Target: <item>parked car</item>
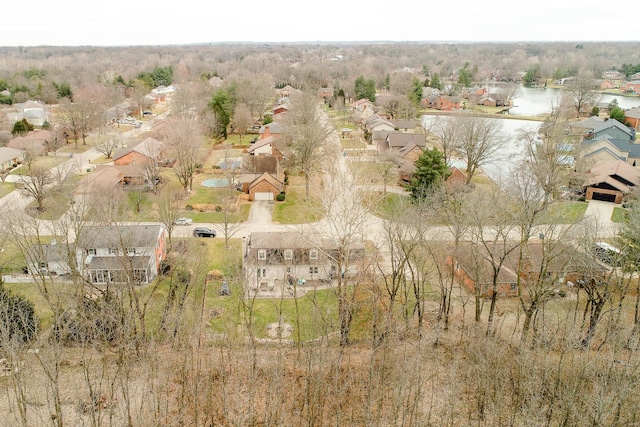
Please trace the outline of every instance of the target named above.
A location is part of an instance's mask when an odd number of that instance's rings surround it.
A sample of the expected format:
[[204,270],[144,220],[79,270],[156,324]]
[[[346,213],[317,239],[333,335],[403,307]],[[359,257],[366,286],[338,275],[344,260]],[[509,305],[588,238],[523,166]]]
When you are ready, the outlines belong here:
[[175,225],[191,225],[193,222],[194,221],[190,218],[181,217],[181,218],[176,219],[174,222]]
[[209,228],[203,227],[196,227],[193,231],[193,236],[196,237],[210,237],[212,238],[216,236],[216,231]]

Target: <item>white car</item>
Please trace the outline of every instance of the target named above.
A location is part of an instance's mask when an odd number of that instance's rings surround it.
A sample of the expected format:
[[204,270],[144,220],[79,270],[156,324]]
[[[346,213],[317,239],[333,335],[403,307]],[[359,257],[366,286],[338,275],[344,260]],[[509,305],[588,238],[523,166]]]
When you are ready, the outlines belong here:
[[183,217],[175,220],[174,223],[176,225],[191,225],[193,222],[193,220],[189,218],[185,218]]

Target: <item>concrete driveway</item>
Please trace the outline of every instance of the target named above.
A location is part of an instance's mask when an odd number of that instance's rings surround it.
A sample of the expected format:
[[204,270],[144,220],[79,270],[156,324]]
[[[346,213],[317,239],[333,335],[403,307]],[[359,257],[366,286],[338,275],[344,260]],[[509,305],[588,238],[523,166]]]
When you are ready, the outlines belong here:
[[590,218],[597,224],[598,230],[598,235],[604,237],[612,237],[617,233],[619,226],[611,220],[614,208],[620,205],[614,204],[616,203],[594,200],[590,200],[585,214],[585,218]]
[[249,216],[247,221],[249,224],[262,225],[266,225],[271,224],[272,220],[273,204],[268,201],[253,201],[251,207]]

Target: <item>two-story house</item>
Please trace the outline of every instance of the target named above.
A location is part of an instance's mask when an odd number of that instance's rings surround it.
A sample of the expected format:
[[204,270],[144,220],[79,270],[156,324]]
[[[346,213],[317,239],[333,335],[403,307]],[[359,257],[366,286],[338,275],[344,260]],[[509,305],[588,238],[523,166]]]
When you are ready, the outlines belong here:
[[79,270],[89,283],[98,285],[130,283],[135,284],[144,284],[152,282],[159,273],[161,263],[166,256],[165,228],[161,225],[117,225],[113,226],[86,226],[76,241],[76,262]]
[[[338,271],[338,247],[334,241],[320,238],[316,235],[307,235],[296,232],[253,232],[247,237],[243,239],[243,267],[246,289],[249,295],[271,294],[275,292],[282,295],[288,294],[287,290],[296,285],[319,283],[329,283],[340,274],[347,278],[354,273],[353,262],[348,262],[345,271]],[[360,241],[353,244],[348,258],[353,261],[364,254],[364,243]]]

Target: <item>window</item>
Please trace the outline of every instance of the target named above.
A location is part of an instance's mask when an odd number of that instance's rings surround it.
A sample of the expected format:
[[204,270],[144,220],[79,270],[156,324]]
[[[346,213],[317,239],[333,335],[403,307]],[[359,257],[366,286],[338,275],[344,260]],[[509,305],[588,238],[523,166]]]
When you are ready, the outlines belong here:
[[267,269],[265,268],[258,268],[257,275],[258,279],[263,278],[265,278],[267,273]]
[[318,259],[318,251],[315,249],[311,249],[309,253],[309,259],[314,259],[312,260]]
[[266,260],[266,250],[264,249],[259,249],[258,252],[258,260]]
[[318,267],[316,266],[310,266],[309,269],[309,273],[312,274],[318,274]]
[[137,251],[136,252],[136,248],[128,248],[126,249],[127,255],[131,256],[136,255]]
[[284,250],[284,259],[287,260],[292,260],[293,258],[293,250],[289,249],[285,249],[287,250]]
[[94,248],[89,248],[85,250],[86,255],[96,255],[96,249]]
[[108,251],[109,254],[112,255],[117,255],[119,254],[119,250],[116,248],[109,248]]

